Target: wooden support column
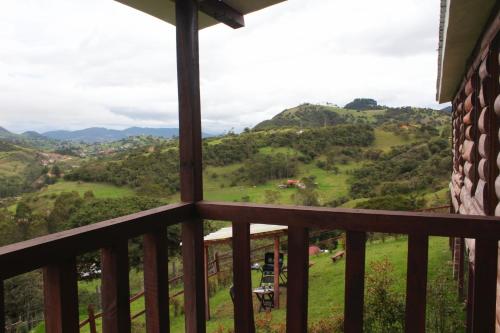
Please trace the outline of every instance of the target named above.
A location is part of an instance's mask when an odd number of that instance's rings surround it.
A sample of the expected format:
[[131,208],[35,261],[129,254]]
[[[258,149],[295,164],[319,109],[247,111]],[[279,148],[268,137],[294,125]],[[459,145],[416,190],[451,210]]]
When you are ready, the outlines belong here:
[[274,240],[274,305],[276,309],[279,309],[280,305],[280,293],[279,278],[280,270],[279,265],[280,243],[280,237],[275,235]]
[[5,333],[5,319],[4,292],[4,287],[3,280],[0,279],[0,333]]
[[154,333],[170,332],[169,317],[169,295],[168,272],[168,259],[167,236],[166,228],[162,228],[153,233],[144,234],[144,288],[145,298],[146,324],[147,332]]
[[44,300],[45,328],[47,332],[56,333],[79,333],[78,293],[76,263],[75,258],[71,258],[63,262],[47,266],[43,268]]
[[235,332],[242,333],[254,333],[255,329],[253,309],[251,272],[250,267],[251,263],[250,258],[251,251],[250,246],[250,223],[233,223],[233,253],[238,255],[233,255],[233,269],[234,299],[234,324]]
[[101,250],[102,282],[102,324],[104,333],[130,333],[131,329],[130,307],[129,300],[130,296],[129,281],[128,240],[120,240],[111,247],[105,248]]
[[204,269],[205,301],[205,310],[206,320],[210,320],[210,302],[209,297],[210,299],[209,290],[209,248],[206,244],[204,247]]
[[346,257],[345,282],[344,333],[358,333],[363,331],[363,318],[364,296],[365,264],[366,233],[362,232],[346,231]]
[[473,333],[494,333],[496,320],[496,300],[498,247],[498,241],[492,240],[476,239],[475,246],[474,288]]
[[[199,59],[198,26],[198,1],[194,0],[176,1],[177,67],[179,114],[179,137],[181,200],[185,202],[195,202],[203,199],[202,176],[201,120],[200,105]],[[203,227],[201,219],[193,219],[182,224],[182,245],[184,281],[185,328],[187,333],[202,333],[206,332],[205,315],[205,293],[203,255]]]
[[414,333],[425,332],[426,314],[427,275],[428,259],[428,235],[420,235],[410,234],[408,238],[407,280],[406,295],[406,303],[405,332],[410,333]]
[[309,263],[309,236],[308,229],[289,226],[288,231],[288,276],[292,277],[287,282],[287,302],[286,325],[287,333],[300,333],[307,332],[308,304],[308,285]]

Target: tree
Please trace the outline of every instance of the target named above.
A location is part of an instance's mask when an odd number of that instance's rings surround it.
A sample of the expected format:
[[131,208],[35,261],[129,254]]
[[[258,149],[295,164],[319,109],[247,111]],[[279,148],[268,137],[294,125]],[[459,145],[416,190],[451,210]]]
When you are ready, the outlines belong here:
[[60,178],[61,174],[61,172],[60,168],[56,163],[52,168],[51,172],[56,178]]
[[28,204],[24,201],[20,201],[17,206],[16,209],[15,219],[20,232],[21,238],[23,240],[27,240],[29,237],[29,229],[31,221],[32,215],[32,210]]

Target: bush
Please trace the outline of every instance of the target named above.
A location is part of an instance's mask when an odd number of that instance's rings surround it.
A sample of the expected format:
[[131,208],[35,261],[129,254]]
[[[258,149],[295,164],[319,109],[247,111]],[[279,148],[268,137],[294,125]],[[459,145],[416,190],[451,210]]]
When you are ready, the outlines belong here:
[[364,309],[365,316],[364,321],[364,331],[374,333],[402,332],[404,328],[405,310],[405,303],[403,295],[394,291],[393,267],[386,257],[384,260],[373,262],[370,266],[370,271],[366,278],[366,285]]

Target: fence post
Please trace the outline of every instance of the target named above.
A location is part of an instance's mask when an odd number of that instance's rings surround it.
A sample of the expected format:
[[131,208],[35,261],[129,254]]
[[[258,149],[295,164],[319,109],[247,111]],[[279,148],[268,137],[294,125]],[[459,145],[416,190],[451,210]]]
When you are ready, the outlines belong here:
[[95,318],[94,307],[92,304],[89,304],[88,307],[88,317],[89,321],[90,333],[97,333],[96,326]]
[[218,252],[215,252],[215,262],[216,272],[217,274],[221,271],[220,270],[219,256]]

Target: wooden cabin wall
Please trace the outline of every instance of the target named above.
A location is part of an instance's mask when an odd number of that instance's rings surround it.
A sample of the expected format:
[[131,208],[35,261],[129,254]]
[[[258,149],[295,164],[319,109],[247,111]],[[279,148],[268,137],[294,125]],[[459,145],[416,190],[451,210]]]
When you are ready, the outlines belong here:
[[[498,25],[492,36],[491,29],[487,31],[478,45],[482,46],[471,63],[463,82],[452,104],[452,142],[453,170],[450,185],[450,193],[454,212],[459,214],[478,215],[491,215],[500,216],[500,178],[499,174],[500,164],[500,78],[499,74],[500,60]],[[475,240],[471,239],[465,239],[472,276],[474,273]],[[496,332],[500,333],[500,277],[497,282],[497,315]],[[458,262],[454,262],[454,275],[457,275]],[[500,259],[498,265],[499,269],[498,278],[500,275]],[[457,238],[454,242],[462,242]],[[460,256],[454,255],[458,260]]]

